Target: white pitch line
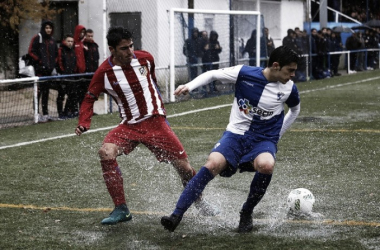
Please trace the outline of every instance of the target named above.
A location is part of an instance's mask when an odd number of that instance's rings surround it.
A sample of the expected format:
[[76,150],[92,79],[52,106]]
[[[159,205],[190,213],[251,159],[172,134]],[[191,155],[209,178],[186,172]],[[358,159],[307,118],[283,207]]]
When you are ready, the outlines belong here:
[[[31,141],[18,143],[11,145],[4,146],[0,147],[0,150],[10,148],[23,146],[41,142],[44,142],[59,139],[66,138],[76,136],[75,132],[74,134],[69,134],[58,136],[47,138]],[[210,110],[231,106],[231,104],[227,104],[223,105],[220,105],[212,107],[189,111],[171,115],[168,115],[167,118],[177,117],[187,115],[193,113],[205,111]],[[93,133],[105,130],[109,130],[117,126],[116,124],[115,126],[103,127],[105,128],[92,129],[84,133],[86,134]]]
[[[11,145],[4,146],[0,147],[0,150],[10,148],[23,146],[41,142],[49,141],[59,139],[76,136],[75,132],[74,134],[70,134],[58,136],[42,139],[31,141],[18,143]],[[317,91],[321,91],[329,89],[341,87],[354,84],[380,79],[380,77],[372,77],[374,78],[370,78],[358,81],[341,84],[310,90],[300,91],[300,94],[304,94]],[[217,106],[200,109],[189,111],[171,115],[168,115],[167,118],[170,118],[182,116],[194,113],[205,111],[222,108],[225,107],[232,106],[232,104],[226,104],[222,105]],[[93,133],[105,130],[109,130],[117,126],[116,124],[115,126],[103,127],[105,128],[92,129],[86,132],[86,134]]]

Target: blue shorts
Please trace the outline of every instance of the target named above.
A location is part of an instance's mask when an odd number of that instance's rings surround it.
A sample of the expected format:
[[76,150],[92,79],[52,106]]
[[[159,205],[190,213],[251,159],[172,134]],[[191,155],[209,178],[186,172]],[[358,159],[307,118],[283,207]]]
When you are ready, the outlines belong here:
[[222,154],[226,159],[228,163],[228,167],[219,174],[224,177],[229,177],[236,173],[239,168],[241,172],[247,171],[254,172],[253,163],[254,159],[260,154],[265,152],[269,153],[276,159],[277,146],[273,141],[259,139],[254,136],[249,134],[241,135],[226,131],[223,135],[221,139],[215,145],[211,152],[218,152]]

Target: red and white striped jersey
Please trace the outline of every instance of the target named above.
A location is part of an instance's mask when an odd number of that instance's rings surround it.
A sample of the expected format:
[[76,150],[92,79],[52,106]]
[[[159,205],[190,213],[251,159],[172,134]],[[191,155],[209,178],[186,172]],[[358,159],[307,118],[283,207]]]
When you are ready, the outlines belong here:
[[94,102],[99,96],[103,92],[110,94],[117,104],[119,109],[121,119],[121,123],[127,124],[132,124],[140,122],[154,115],[166,115],[163,103],[160,94],[156,84],[154,57],[149,53],[145,51],[134,51],[135,55],[130,64],[126,66],[120,67],[112,64],[112,56],[105,60],[95,73],[93,77],[86,95],[81,106],[79,120],[79,125],[89,129],[93,112],[93,106]]

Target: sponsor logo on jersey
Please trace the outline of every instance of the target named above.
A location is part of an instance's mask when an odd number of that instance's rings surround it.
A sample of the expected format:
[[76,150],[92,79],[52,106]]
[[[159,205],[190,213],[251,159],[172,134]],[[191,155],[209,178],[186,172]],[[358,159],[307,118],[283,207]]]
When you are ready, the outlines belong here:
[[277,95],[277,100],[280,100],[285,94],[282,92],[278,92]]
[[146,66],[143,66],[139,68],[139,71],[141,75],[146,76],[147,76],[148,72],[148,70]]
[[249,100],[245,99],[239,99],[238,102],[239,110],[245,113],[245,114],[258,115],[264,117],[272,116],[274,112],[270,111],[266,111],[257,107],[253,107],[249,102]]

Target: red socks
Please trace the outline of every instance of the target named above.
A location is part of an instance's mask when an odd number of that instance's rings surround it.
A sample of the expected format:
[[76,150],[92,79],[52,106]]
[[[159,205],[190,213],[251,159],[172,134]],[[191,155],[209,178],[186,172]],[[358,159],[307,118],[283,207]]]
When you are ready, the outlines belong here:
[[122,204],[126,204],[123,183],[123,179],[122,174],[118,166],[116,159],[112,159],[114,160],[100,160],[101,164],[103,173],[103,177],[105,181],[106,186],[111,197],[116,207],[117,206]]

